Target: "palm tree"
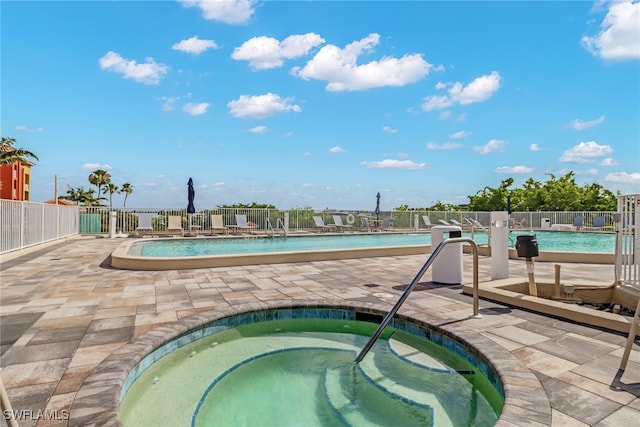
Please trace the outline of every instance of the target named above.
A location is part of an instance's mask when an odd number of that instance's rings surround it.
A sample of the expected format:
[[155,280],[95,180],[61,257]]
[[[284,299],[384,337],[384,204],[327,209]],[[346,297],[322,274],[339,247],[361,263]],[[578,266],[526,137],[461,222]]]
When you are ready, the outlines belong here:
[[29,163],[29,160],[26,158],[32,158],[36,160],[39,160],[37,156],[28,150],[14,147],[16,140],[15,138],[2,137],[0,145],[0,165],[9,164],[13,163],[17,161],[23,164]]
[[103,192],[109,194],[109,204],[110,210],[112,207],[112,197],[114,193],[118,192],[118,187],[114,184],[111,182],[107,182],[105,185]]
[[125,194],[123,206],[125,208],[126,204],[127,197],[133,193],[133,186],[129,183],[123,183],[120,189],[119,193],[123,193]]
[[88,179],[90,183],[97,186],[97,190],[98,198],[101,193],[102,186],[109,183],[112,176],[107,172],[103,170],[96,170],[89,175]]
[[95,190],[91,189],[85,190],[82,186],[75,188],[69,186],[67,190],[67,194],[64,199],[72,201],[79,205],[81,203],[86,206],[90,206],[96,203],[96,200],[94,196]]

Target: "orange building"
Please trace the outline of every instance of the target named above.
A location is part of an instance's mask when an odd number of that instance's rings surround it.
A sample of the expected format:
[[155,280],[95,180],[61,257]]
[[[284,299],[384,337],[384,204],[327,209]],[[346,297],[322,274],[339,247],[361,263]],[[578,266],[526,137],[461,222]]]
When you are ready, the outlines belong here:
[[30,201],[30,170],[33,163],[27,162],[25,165],[17,161],[9,164],[0,165],[0,199],[5,199],[26,201]]

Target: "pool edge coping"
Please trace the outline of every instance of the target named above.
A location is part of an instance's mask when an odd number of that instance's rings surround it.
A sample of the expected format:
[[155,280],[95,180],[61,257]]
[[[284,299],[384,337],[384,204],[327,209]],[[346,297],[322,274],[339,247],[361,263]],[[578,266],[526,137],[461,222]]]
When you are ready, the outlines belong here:
[[[262,310],[296,308],[330,308],[354,310],[365,313],[385,315],[390,307],[377,303],[362,303],[339,300],[290,300],[248,304],[200,313],[159,327],[129,342],[117,350],[96,366],[82,384],[71,405],[68,426],[73,427],[92,425],[105,425],[122,426],[119,411],[121,392],[127,378],[134,367],[146,356],[162,345],[193,329],[214,321],[235,315]],[[400,319],[431,328],[462,342],[484,359],[497,374],[504,390],[504,405],[496,426],[507,425],[525,419],[544,425],[551,425],[551,405],[542,385],[533,372],[507,350],[483,335],[465,328],[460,323],[453,323],[410,308],[396,315]],[[465,320],[474,321],[471,317]]]

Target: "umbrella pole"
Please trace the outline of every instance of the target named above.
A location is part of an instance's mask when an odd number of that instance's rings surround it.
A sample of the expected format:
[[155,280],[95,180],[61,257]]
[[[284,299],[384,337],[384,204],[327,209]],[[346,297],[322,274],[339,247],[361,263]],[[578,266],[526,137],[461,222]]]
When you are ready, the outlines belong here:
[[526,267],[528,276],[529,290],[529,295],[536,297],[537,297],[537,288],[534,275],[534,264],[532,258],[526,258]]

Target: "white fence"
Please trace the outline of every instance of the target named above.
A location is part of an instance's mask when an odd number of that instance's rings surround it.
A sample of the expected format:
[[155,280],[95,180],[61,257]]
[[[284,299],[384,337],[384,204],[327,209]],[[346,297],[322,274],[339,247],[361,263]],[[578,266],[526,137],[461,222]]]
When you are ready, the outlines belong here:
[[618,210],[619,214],[616,215],[617,227],[618,233],[617,233],[615,257],[616,278],[623,283],[637,287],[640,287],[640,193],[636,195],[618,196]]
[[11,251],[78,234],[79,230],[79,208],[66,206],[7,200],[0,200],[0,254]]

